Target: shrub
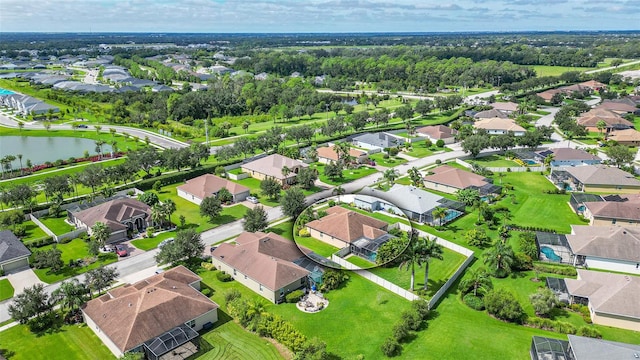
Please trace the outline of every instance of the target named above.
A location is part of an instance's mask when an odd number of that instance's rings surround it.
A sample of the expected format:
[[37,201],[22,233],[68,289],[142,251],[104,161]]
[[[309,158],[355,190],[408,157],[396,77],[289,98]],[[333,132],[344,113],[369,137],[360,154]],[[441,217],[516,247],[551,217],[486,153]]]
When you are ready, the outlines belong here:
[[407,338],[410,332],[408,327],[406,323],[404,322],[400,322],[393,327],[392,334],[393,338],[398,342],[402,342],[403,340]]
[[518,252],[516,253],[515,254],[515,260],[513,264],[513,268],[518,271],[520,271],[531,270],[533,267],[533,263],[532,258],[528,255],[522,252]]
[[99,253],[97,257],[99,261],[105,261],[118,258],[117,254],[113,253],[114,252],[110,252],[108,253]]
[[386,339],[385,340],[381,346],[381,350],[385,356],[390,357],[396,356],[399,355],[401,348],[400,344],[399,344],[394,338],[390,337]]
[[388,155],[390,154],[384,153],[383,155],[383,159],[389,159],[390,156]]
[[602,336],[600,332],[596,328],[589,326],[581,326],[577,331],[577,335],[582,336],[594,338],[598,338],[598,339],[602,338]]
[[440,139],[436,141],[436,145],[439,149],[440,148],[444,147],[445,143],[444,144],[444,140]]
[[485,309],[484,301],[481,297],[473,295],[472,293],[468,293],[463,297],[463,301],[466,305],[475,310],[479,310],[480,311]]
[[394,156],[393,157],[397,156],[399,152],[398,148],[394,147],[390,148],[388,152],[390,156]]
[[201,292],[204,296],[208,297],[211,296],[212,291],[211,290],[210,288],[203,288],[202,290],[201,288]]
[[502,289],[498,289],[487,293],[484,298],[484,304],[488,312],[499,319],[512,322],[521,323],[525,315],[521,305],[512,293]]
[[307,228],[302,228],[301,230],[300,228],[298,235],[301,237],[309,237],[310,235],[309,230],[308,232]]
[[332,200],[329,200],[328,202],[328,206],[331,207],[335,206],[336,205],[336,201]]
[[524,254],[528,255],[532,260],[538,260],[538,250],[536,244],[536,236],[534,232],[524,232],[519,234],[519,244],[520,248]]
[[223,271],[216,273],[216,277],[219,281],[224,282],[229,282],[233,280],[233,277],[229,274]]
[[430,310],[429,309],[429,304],[427,301],[421,300],[413,300],[412,303],[411,308],[420,314],[423,320],[428,316]]
[[17,224],[19,225],[15,225],[14,228],[13,232],[16,237],[24,237],[26,234],[26,227],[22,224]]
[[208,271],[211,271],[216,269],[214,264],[210,262],[202,262],[201,265],[202,268]]
[[436,159],[435,163],[438,165],[440,165],[442,162],[442,160],[440,159]]
[[541,272],[550,273],[568,276],[576,276],[577,272],[575,268],[570,266],[556,266],[549,264],[541,263],[537,263],[533,266],[535,270]]
[[288,303],[295,303],[299,301],[301,299],[304,294],[303,290],[295,290],[285,296],[285,301]]
[[240,291],[234,288],[231,289],[224,293],[225,304],[226,302],[227,304],[233,301],[233,300],[241,298],[241,294]]
[[552,331],[565,334],[576,334],[576,328],[571,324],[566,322],[560,321],[555,321],[550,319],[537,317],[530,317],[525,320],[525,324],[532,327],[544,330]]
[[419,312],[414,309],[409,310],[405,311],[401,314],[402,321],[407,327],[409,329],[415,331],[419,330],[423,322],[423,318]]
[[559,303],[558,299],[551,289],[544,287],[546,288],[539,288],[536,293],[530,295],[529,298],[536,314],[544,316],[550,313]]
[[148,228],[147,226],[146,233],[147,237],[152,238],[154,237],[155,228],[153,226],[149,226]]

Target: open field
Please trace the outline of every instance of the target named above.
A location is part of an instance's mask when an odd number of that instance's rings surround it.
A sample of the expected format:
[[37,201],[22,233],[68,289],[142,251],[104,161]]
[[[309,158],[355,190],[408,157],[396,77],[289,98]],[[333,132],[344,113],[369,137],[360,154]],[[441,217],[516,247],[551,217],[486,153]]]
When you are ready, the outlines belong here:
[[377,172],[377,170],[371,167],[367,166],[362,166],[356,169],[345,169],[342,171],[343,177],[335,180],[328,178],[324,173],[324,169],[326,165],[321,163],[312,163],[309,167],[316,169],[318,172],[318,177],[320,181],[326,184],[333,185],[339,185],[347,183],[361,178]]
[[551,76],[558,76],[566,72],[573,71],[577,71],[582,72],[595,69],[594,68],[580,67],[553,66],[541,65],[534,65],[529,67],[531,67],[535,70],[538,77]]

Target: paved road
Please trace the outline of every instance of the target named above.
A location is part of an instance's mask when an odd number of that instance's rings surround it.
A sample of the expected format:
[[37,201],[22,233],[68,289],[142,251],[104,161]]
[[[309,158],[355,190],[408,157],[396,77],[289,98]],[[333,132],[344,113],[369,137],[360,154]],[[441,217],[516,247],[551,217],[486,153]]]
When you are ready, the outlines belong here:
[[633,61],[626,63],[625,63],[617,67],[609,67],[586,71],[585,74],[591,74],[599,72],[607,71],[612,70],[617,70],[624,71],[624,69],[620,69],[629,66],[637,64],[640,64],[640,60],[635,60],[637,61]]
[[[102,125],[102,132],[108,132],[110,128],[116,129],[118,133],[122,133],[126,132],[132,136],[136,136],[141,140],[148,136],[150,141],[150,142],[163,148],[179,148],[188,147],[189,144],[155,133],[147,130],[117,125]],[[13,128],[18,128],[18,122],[6,115],[0,113],[0,126],[3,126]],[[42,130],[43,126],[37,120],[32,122],[24,122],[24,129],[35,129]],[[70,124],[52,124],[51,129],[69,130],[73,130]],[[87,129],[77,129],[74,131],[96,131],[91,127]]]

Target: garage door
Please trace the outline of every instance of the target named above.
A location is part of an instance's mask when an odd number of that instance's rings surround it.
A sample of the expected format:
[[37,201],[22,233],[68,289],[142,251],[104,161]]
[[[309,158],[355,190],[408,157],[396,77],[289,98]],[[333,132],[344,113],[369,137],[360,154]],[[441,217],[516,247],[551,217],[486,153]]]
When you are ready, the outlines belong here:
[[15,261],[3,264],[2,267],[5,273],[5,274],[16,270],[28,267],[28,260],[27,258]]

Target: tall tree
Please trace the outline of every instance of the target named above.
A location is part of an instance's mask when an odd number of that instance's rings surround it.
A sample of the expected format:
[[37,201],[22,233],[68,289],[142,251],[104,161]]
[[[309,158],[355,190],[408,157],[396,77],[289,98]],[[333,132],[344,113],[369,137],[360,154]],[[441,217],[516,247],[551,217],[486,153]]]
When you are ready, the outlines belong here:
[[268,178],[263,180],[262,180],[260,184],[260,188],[263,194],[271,199],[277,199],[279,196],[282,189],[282,188],[281,184],[277,181],[273,179]]
[[213,223],[216,217],[218,217],[222,211],[221,201],[215,197],[211,196],[212,197],[207,197],[201,202],[200,207],[200,214],[203,216],[208,217],[209,222]]
[[302,212],[306,207],[306,202],[304,194],[302,190],[299,187],[295,186],[286,190],[280,200],[280,204],[282,207],[282,212],[287,216],[296,219]]
[[383,174],[383,178],[387,180],[391,186],[392,185],[393,185],[398,177],[399,176],[399,172],[397,170],[393,169],[387,169]]
[[92,293],[96,292],[99,296],[103,290],[108,288],[111,284],[119,275],[119,273],[116,268],[102,266],[97,268],[87,271],[85,275],[85,285],[89,288]]
[[268,220],[266,212],[262,206],[256,206],[252,209],[247,209],[247,210],[243,218],[244,220],[243,225],[244,231],[254,232],[263,231],[268,225]]
[[441,245],[437,243],[435,238],[431,239],[427,238],[422,238],[417,241],[421,243],[419,247],[420,251],[419,250],[420,261],[423,265],[424,263],[425,273],[423,286],[423,290],[428,290],[429,266],[432,259],[436,259],[443,260],[443,249]]
[[488,273],[485,268],[481,267],[482,268],[475,268],[470,270],[467,274],[460,282],[459,288],[460,288],[462,293],[464,294],[469,291],[473,291],[473,295],[476,296],[478,295],[478,291],[486,292],[492,289],[492,283]]
[[407,173],[411,181],[411,184],[416,187],[420,187],[424,186],[423,179],[422,175],[418,169],[414,166],[414,167],[410,168]]
[[515,256],[513,250],[510,245],[502,241],[496,241],[492,247],[483,253],[484,263],[491,268],[493,268],[493,274],[497,277],[506,277],[511,271]]
[[15,320],[25,325],[31,318],[35,317],[37,318],[44,314],[49,312],[54,307],[50,300],[49,295],[44,289],[43,284],[37,284],[30,287],[25,288],[22,293],[15,296],[12,302],[8,307],[9,315]]
[[63,281],[57,289],[53,291],[52,296],[55,300],[55,301],[61,305],[63,309],[67,308],[72,311],[79,308],[90,298],[89,288],[74,277],[73,279],[67,281]]
[[606,154],[615,165],[619,168],[625,165],[629,164],[634,161],[635,155],[635,151],[626,146],[622,145],[614,145],[608,147],[605,151]]
[[165,264],[169,263],[174,264],[184,259],[190,259],[200,257],[202,256],[205,246],[201,238],[201,234],[195,231],[195,229],[186,229],[178,231],[173,241],[163,246],[155,258],[158,264]]
[[111,230],[105,223],[101,222],[96,222],[91,228],[91,234],[94,239],[98,243],[100,247],[104,247],[106,242],[109,238],[111,234]]
[[416,231],[412,230],[413,231],[408,231],[406,235],[409,240],[409,244],[404,252],[399,256],[400,262],[399,269],[402,270],[403,268],[411,271],[410,290],[413,291],[415,282],[415,265],[421,266],[422,264],[423,258],[420,253],[424,251],[423,247],[424,243],[418,240],[418,235]]

